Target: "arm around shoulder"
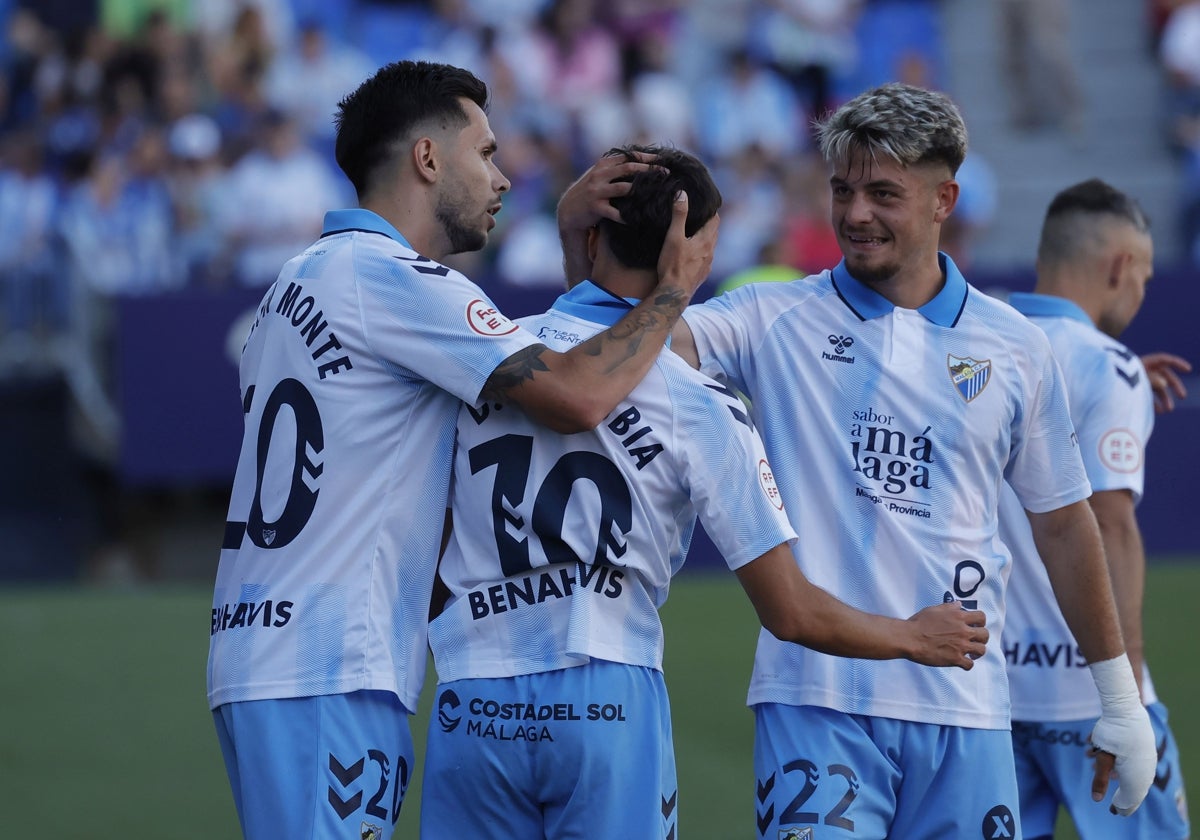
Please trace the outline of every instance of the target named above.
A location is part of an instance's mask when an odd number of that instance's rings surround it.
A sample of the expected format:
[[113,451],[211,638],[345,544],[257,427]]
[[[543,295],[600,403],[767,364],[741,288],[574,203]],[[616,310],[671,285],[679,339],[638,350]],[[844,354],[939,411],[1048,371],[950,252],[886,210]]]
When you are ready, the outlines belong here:
[[533,420],[558,432],[569,433],[593,429],[643,380],[697,288],[709,275],[720,217],[714,217],[691,237],[683,235],[687,214],[687,198],[683,193],[674,204],[672,222],[658,264],[659,283],[653,291],[616,324],[565,353],[556,353],[541,345],[535,345],[508,358],[492,373],[481,395],[484,399],[516,402]]

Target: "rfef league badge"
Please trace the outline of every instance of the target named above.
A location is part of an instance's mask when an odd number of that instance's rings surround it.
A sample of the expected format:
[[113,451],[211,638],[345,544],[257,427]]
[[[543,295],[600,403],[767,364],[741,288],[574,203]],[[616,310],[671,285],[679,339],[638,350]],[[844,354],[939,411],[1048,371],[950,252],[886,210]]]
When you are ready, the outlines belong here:
[[976,360],[970,357],[964,358],[948,355],[947,360],[947,368],[952,382],[965,401],[969,403],[982,392],[990,380],[991,360]]

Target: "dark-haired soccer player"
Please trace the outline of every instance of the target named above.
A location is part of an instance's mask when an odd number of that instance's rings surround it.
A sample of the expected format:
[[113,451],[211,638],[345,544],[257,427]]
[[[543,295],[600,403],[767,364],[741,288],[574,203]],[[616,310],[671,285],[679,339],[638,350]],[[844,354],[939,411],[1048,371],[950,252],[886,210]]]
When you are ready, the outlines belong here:
[[[244,834],[249,838],[390,837],[415,761],[408,716],[415,708],[426,668],[428,603],[442,534],[459,400],[502,399],[556,430],[577,431],[593,428],[645,375],[686,302],[708,273],[716,224],[684,238],[685,199],[675,213],[651,294],[624,317],[579,346],[556,351],[503,316],[478,286],[438,261],[485,245],[509,183],[495,163],[497,144],[485,114],[487,87],[465,69],[407,60],[385,66],[341,102],[337,117],[336,159],[358,192],[358,208],[328,212],[320,239],[287,263],[264,297],[244,348],[239,372],[245,425],[214,593],[207,692]],[[615,214],[607,200],[629,188],[610,179],[646,169],[644,161],[605,161],[582,179],[600,214]]]
[[1065,806],[1083,840],[1185,840],[1190,832],[1178,748],[1145,664],[1141,624],[1145,560],[1135,509],[1143,494],[1146,444],[1154,422],[1152,388],[1141,360],[1117,340],[1139,311],[1153,271],[1153,245],[1148,219],[1134,198],[1094,178],[1058,192],[1047,209],[1039,243],[1035,292],[1011,294],[1008,302],[1045,332],[1063,373],[1080,450],[1093,492],[1088,501],[1098,521],[1127,649],[1154,729],[1159,758],[1154,781],[1141,808],[1126,821],[1114,822],[1094,805],[1091,772],[1080,758],[1103,707],[1074,637],[1059,609],[1023,510],[1011,490],[1002,495],[1000,534],[1014,556],[1003,645],[1009,679],[1021,822],[1026,840],[1051,840],[1060,805]]

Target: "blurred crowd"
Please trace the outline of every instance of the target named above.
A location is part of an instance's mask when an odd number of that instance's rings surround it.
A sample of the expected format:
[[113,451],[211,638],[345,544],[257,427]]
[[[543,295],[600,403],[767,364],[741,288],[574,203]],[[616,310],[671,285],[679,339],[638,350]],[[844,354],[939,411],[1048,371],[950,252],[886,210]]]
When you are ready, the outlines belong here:
[[[665,142],[692,151],[709,163],[724,195],[721,238],[713,268],[717,283],[830,268],[841,257],[828,222],[827,179],[811,136],[811,118],[864,88],[892,80],[944,88],[943,0],[285,0],[0,0],[0,383],[46,372],[65,379],[79,417],[74,443],[100,470],[106,498],[120,425],[112,371],[114,299],[182,290],[266,287],[283,262],[318,236],[324,210],[355,203],[352,189],[333,161],[334,114],[338,100],[381,65],[400,58],[424,58],[466,66],[490,84],[499,164],[513,185],[486,250],[454,258],[454,265],[485,284],[558,287],[562,266],[553,209],[562,190],[606,149],[627,142]],[[1072,131],[1078,88],[1064,52],[1063,0],[994,0],[1005,24],[1004,46],[1014,128],[1035,131],[1048,113]],[[1146,0],[1168,101],[1164,140],[1181,159],[1188,184],[1182,223],[1200,265],[1200,0]],[[965,264],[972,239],[994,215],[997,182],[985,159],[972,154],[960,173],[962,199],[944,234],[945,249]],[[1018,50],[1037,49],[1060,85],[1042,92]],[[1038,116],[1036,95],[1050,93],[1055,101]]]
[[[324,209],[353,203],[354,195],[333,162],[333,113],[340,98],[382,63],[402,57],[436,59],[468,67],[489,82],[492,92],[491,121],[500,141],[499,161],[513,184],[492,243],[457,267],[517,285],[558,284],[561,265],[552,209],[561,190],[598,155],[615,144],[640,140],[666,142],[700,153],[716,170],[727,202],[716,275],[725,275],[769,257],[801,269],[821,269],[838,259],[825,221],[823,174],[812,149],[808,119],[860,84],[897,76],[937,85],[940,63],[935,1],[751,0],[685,3],[680,0],[432,0],[422,3],[309,0],[111,0],[69,2],[0,0],[5,21],[0,116],[0,274],[3,284],[3,328],[9,340],[97,317],[95,297],[153,293],[194,285],[268,285],[283,262],[317,235]],[[863,79],[862,40],[885,28],[889,33],[887,53],[872,48],[874,79]]]
[[[340,98],[382,63],[402,57],[427,58],[468,66],[492,85],[491,121],[500,141],[499,162],[514,184],[490,247],[457,267],[517,285],[558,284],[560,263],[552,208],[562,189],[599,154],[618,143],[641,140],[671,143],[696,152],[712,165],[725,196],[722,237],[713,272],[718,278],[764,262],[817,271],[837,261],[838,251],[826,224],[824,174],[813,149],[809,120],[846,95],[891,78],[940,87],[944,71],[936,0],[456,0],[399,3],[361,0],[0,0],[5,29],[0,56],[0,274],[4,336],[11,340],[93,317],[95,296],[152,293],[196,284],[266,286],[282,262],[316,236],[324,209],[353,203],[352,190],[333,164],[333,112]],[[1200,1],[1148,0],[1169,93],[1168,141],[1182,159],[1196,199],[1183,209],[1187,238],[1200,262]],[[986,224],[994,207],[994,178],[983,160],[972,159],[963,174],[964,199],[946,246],[966,259],[971,230]],[[1006,11],[1011,43],[1029,40],[1022,31],[1053,32],[1052,3],[998,0],[1004,7],[1036,9],[1041,21]],[[1062,63],[1059,111],[1071,120],[1074,90],[1069,63]],[[1013,122],[1031,125],[1036,116],[1016,98]],[[1014,88],[1019,92],[1021,59],[1010,54]]]
[[[813,272],[834,264],[840,255],[827,222],[825,176],[811,138],[810,118],[867,86],[896,79],[939,88],[945,74],[938,0],[430,0],[0,0],[0,295],[0,370],[54,359],[43,340],[67,332],[90,337],[82,353],[103,356],[107,299],[199,286],[266,286],[284,261],[317,236],[325,209],[354,203],[352,191],[333,161],[333,113],[340,98],[382,63],[403,57],[441,60],[470,68],[490,83],[499,162],[513,184],[489,247],[455,264],[477,278],[522,286],[559,284],[560,258],[553,213],[557,197],[572,179],[610,146],[632,141],[666,142],[695,152],[711,164],[726,199],[714,275],[719,279],[766,264]],[[1200,263],[1200,0],[1147,0],[1169,95],[1167,141],[1182,159],[1192,199],[1182,221]],[[1064,1],[996,0],[1003,7],[1015,126],[1032,127],[1038,118],[1022,97],[1024,60],[1011,50],[1025,43],[1061,59]],[[995,206],[995,179],[984,160],[972,155],[962,173],[963,199],[946,234],[946,250],[966,262],[972,233],[988,223]],[[1069,123],[1076,90],[1069,61],[1061,61],[1057,112]],[[93,419],[101,428],[110,421],[99,401]]]

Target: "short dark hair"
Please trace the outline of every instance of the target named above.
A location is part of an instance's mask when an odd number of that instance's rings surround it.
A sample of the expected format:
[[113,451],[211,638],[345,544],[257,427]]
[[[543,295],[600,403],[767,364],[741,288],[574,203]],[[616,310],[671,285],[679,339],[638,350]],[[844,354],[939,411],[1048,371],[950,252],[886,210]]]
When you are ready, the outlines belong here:
[[628,268],[655,269],[671,222],[674,197],[682,190],[688,195],[688,214],[684,232],[690,236],[712,218],[721,207],[722,197],[707,168],[698,158],[679,149],[655,146],[629,145],[611,149],[607,154],[635,160],[634,151],[656,155],[655,166],[625,179],[633,184],[629,193],[611,200],[611,204],[620,211],[623,223],[602,219],[599,224],[607,236],[610,248],[619,262]]
[[372,176],[376,168],[389,160],[396,150],[394,146],[417,127],[431,121],[440,121],[446,126],[465,126],[469,119],[459,100],[465,97],[486,111],[488,99],[487,85],[467,70],[446,64],[407,60],[387,64],[340,101],[334,120],[336,128],[335,158],[339,166],[353,185],[360,199],[369,192]]
[[1095,223],[1102,216],[1130,225],[1140,233],[1149,233],[1149,220],[1141,206],[1134,198],[1099,179],[1092,178],[1062,190],[1053,198],[1047,210],[1041,233],[1038,250],[1038,260],[1047,264],[1071,259],[1079,255],[1098,234]]

